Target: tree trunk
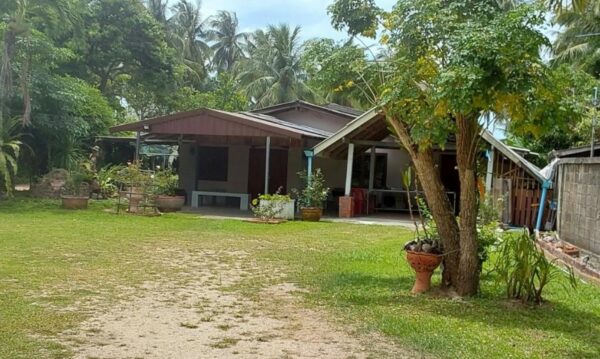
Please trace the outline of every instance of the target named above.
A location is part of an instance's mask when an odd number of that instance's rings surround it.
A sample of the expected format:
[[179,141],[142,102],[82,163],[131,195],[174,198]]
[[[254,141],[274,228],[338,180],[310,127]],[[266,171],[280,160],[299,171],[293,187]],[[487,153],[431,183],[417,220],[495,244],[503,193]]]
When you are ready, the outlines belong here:
[[427,203],[430,209],[437,227],[442,245],[446,254],[443,263],[443,278],[442,283],[444,287],[455,287],[459,280],[460,247],[459,244],[459,227],[455,217],[453,207],[449,200],[438,169],[433,157],[433,151],[429,149],[422,151],[417,150],[408,132],[402,123],[389,117],[388,121],[393,128],[401,145],[407,149],[415,167],[416,172],[426,197]]
[[459,295],[466,296],[477,294],[479,286],[480,269],[478,254],[478,243],[476,226],[477,216],[477,206],[476,166],[479,129],[476,119],[459,116],[456,118],[457,130],[456,144],[457,148],[457,162],[461,189],[460,200],[459,226],[460,232],[460,258],[458,279],[455,286]]

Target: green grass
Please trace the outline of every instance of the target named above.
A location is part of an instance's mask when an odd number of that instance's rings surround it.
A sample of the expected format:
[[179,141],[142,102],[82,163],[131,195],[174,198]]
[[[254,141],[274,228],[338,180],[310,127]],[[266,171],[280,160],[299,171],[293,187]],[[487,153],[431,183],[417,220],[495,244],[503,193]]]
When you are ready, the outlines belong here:
[[[259,225],[230,220],[210,220],[184,214],[171,214],[156,218],[112,214],[105,211],[106,203],[94,202],[90,210],[73,212],[59,209],[58,202],[19,199],[0,203],[0,358],[63,357],[71,354],[63,345],[48,339],[63,331],[75,328],[89,313],[66,310],[78,302],[94,298],[105,304],[120,299],[122,285],[134,287],[159,275],[178,279],[177,272],[185,269],[165,266],[169,258],[180,251],[201,257],[203,250],[223,250],[223,261],[227,261],[227,251],[241,250],[250,253],[246,261],[256,261],[262,268],[273,268],[288,275],[287,279],[309,290],[308,305],[323,305],[342,322],[352,324],[360,330],[382,332],[403,346],[433,356],[448,358],[550,358],[555,357],[600,358],[600,288],[582,284],[575,292],[566,292],[558,282],[548,286],[545,305],[527,308],[504,299],[501,289],[495,288],[489,275],[482,282],[482,293],[479,297],[463,301],[408,294],[414,277],[399,248],[412,234],[400,228],[326,223],[289,222],[281,225]],[[252,294],[273,279],[260,276],[250,276],[230,290]],[[437,274],[433,282],[440,282]]]

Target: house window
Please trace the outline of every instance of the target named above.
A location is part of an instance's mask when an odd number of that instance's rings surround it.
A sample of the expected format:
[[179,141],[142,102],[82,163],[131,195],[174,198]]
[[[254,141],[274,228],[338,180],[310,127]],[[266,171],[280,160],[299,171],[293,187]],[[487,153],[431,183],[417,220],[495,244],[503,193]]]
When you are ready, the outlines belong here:
[[197,151],[198,157],[198,171],[197,176],[198,180],[211,181],[217,181],[226,182],[228,179],[228,147],[213,147],[199,146]]
[[[370,153],[361,153],[355,157],[353,165],[352,182],[352,186],[355,187],[368,188],[369,183],[370,159]],[[375,154],[375,161],[374,184],[374,189],[386,188],[387,166],[387,154]]]

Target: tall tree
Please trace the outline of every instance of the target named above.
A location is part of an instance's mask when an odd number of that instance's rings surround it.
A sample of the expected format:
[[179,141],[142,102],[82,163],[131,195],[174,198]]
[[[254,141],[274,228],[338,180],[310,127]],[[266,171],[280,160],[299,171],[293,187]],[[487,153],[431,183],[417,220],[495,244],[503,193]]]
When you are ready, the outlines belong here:
[[22,42],[20,49],[24,54],[25,61],[21,64],[20,84],[23,91],[23,103],[22,124],[26,126],[30,125],[31,105],[29,90],[29,83],[30,61],[31,55],[29,42],[32,29],[37,25],[43,26],[47,34],[53,34],[60,33],[70,28],[75,18],[72,4],[67,0],[18,0],[4,4],[0,9],[0,16],[6,20],[5,28],[1,28],[3,33],[2,50],[2,55],[0,67],[0,122],[5,114],[6,102],[11,93],[13,86],[12,68],[11,64],[19,49],[17,43]]
[[556,24],[560,25],[562,30],[558,35],[554,44],[555,61],[561,63],[569,63],[588,72],[598,78],[600,77],[600,2],[596,1],[582,1],[574,5],[557,9],[556,14],[553,20]]
[[244,32],[238,32],[239,26],[237,16],[235,12],[219,11],[215,17],[210,20],[210,28],[207,32],[207,37],[210,41],[214,42],[211,46],[213,53],[212,62],[217,71],[224,72],[230,71],[236,61],[244,57],[245,41],[249,35]]
[[275,26],[270,24],[265,31],[259,30],[254,33],[249,45],[249,58],[241,62],[238,78],[248,97],[252,99],[256,107],[262,107],[284,102],[300,99],[311,100],[315,98],[315,92],[306,84],[307,76],[301,65],[300,26],[292,28],[285,24]]
[[[339,29],[346,28],[351,35],[375,36],[381,29],[380,44],[388,48],[389,58],[384,64],[376,63],[381,69],[379,77],[384,80],[375,80],[367,89],[373,93],[375,103],[380,107],[399,142],[409,153],[435,221],[445,250],[443,284],[454,288],[460,296],[474,295],[478,290],[481,263],[478,257],[479,244],[476,227],[478,202],[476,180],[478,159],[480,152],[480,116],[493,112],[507,120],[528,122],[531,127],[543,126],[546,93],[552,92],[547,67],[540,57],[539,48],[549,42],[538,29],[545,19],[542,9],[526,4],[517,4],[509,8],[494,0],[399,0],[391,13],[375,8],[373,0],[337,0],[330,9],[334,26]],[[456,137],[456,157],[461,190],[458,222],[446,194],[434,157],[433,146],[437,144],[443,147],[451,133]],[[565,95],[551,97],[555,104],[568,108]]]
[[176,49],[185,68],[187,83],[199,87],[201,83],[206,77],[208,73],[207,67],[210,56],[210,47],[205,40],[207,35],[206,23],[202,18],[199,3],[195,4],[187,0],[180,0],[173,7],[174,14],[169,20],[173,45]]
[[302,66],[307,72],[309,86],[319,92],[319,97],[327,101],[359,108],[370,107],[370,96],[364,92],[362,86],[357,86],[362,80],[357,76],[356,67],[365,68],[360,65],[366,61],[365,50],[349,42],[337,44],[333,39],[315,39],[305,42],[302,57]]

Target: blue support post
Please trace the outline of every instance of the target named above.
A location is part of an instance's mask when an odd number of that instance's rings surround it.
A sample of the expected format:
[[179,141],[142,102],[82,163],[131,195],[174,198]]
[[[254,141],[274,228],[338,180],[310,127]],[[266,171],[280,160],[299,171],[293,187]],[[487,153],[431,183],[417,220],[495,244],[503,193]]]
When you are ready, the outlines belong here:
[[312,163],[314,154],[312,150],[306,150],[305,149],[304,154],[307,158],[307,179],[309,184],[312,176]]
[[542,186],[542,192],[536,221],[536,225],[535,230],[538,231],[541,229],[542,222],[544,211],[545,204],[547,196],[548,189],[552,187],[552,181],[550,180],[545,180]]

